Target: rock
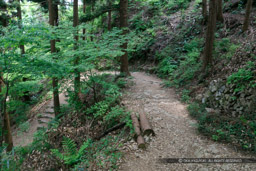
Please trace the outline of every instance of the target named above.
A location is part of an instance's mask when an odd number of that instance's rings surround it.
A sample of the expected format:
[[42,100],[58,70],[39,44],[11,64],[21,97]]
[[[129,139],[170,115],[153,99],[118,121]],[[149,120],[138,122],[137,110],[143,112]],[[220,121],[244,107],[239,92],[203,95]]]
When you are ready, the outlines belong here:
[[212,92],[216,92],[217,90],[217,88],[214,84],[211,88],[210,86],[210,91]]
[[197,170],[199,171],[208,171],[208,168],[201,168],[199,169]]
[[226,86],[224,85],[220,87],[222,88],[219,89],[219,92],[223,93],[226,89]]
[[204,154],[203,150],[199,149],[197,149],[194,153],[194,155],[198,158],[200,158],[204,156]]
[[202,103],[205,104],[206,102],[206,98],[204,98],[206,97],[202,98]]
[[208,151],[214,154],[220,153],[219,152],[219,151],[214,144],[212,145],[210,145]]
[[198,94],[195,98],[196,100],[201,101],[203,99],[203,95],[202,94]]

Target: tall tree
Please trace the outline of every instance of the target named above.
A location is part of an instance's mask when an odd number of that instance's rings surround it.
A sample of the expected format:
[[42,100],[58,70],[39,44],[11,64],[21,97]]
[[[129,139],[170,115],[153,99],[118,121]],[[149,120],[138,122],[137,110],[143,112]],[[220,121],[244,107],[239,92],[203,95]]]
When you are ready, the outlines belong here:
[[[111,13],[113,12],[110,10],[108,12],[108,29],[110,32],[111,28],[111,23],[112,17],[111,19],[112,15]],[[110,8],[112,4],[111,1],[112,0],[109,0],[108,4],[109,6]]]
[[202,14],[204,23],[206,23],[207,19],[207,0],[202,0]]
[[217,0],[217,20],[221,22],[224,22],[223,11],[223,7],[222,2],[223,4],[222,0]]
[[250,15],[252,7],[253,1],[254,0],[247,0],[246,11],[244,22],[242,31],[245,32],[247,29],[248,31],[250,20]]
[[[20,0],[17,0],[18,4],[17,9],[17,13],[18,19],[19,21],[18,20],[19,24],[19,27],[22,28],[22,15],[20,3]],[[22,55],[25,54],[25,48],[23,44],[21,44],[20,47],[21,53]]]
[[9,17],[7,13],[7,8],[8,4],[4,1],[6,0],[0,0],[0,11],[2,11],[0,14],[0,25],[3,25],[1,26],[6,27],[8,24],[8,17]]
[[[83,14],[86,14],[86,0],[83,0]],[[83,35],[83,40],[87,39],[86,38],[85,34],[86,32],[85,28],[83,28],[83,33],[84,37]]]
[[[75,91],[74,89],[75,93],[75,96],[78,97],[78,93],[80,92],[80,72],[78,68],[76,68],[74,72],[75,74],[75,79],[74,83]],[[73,27],[77,27],[78,25],[78,0],[74,0],[73,9]],[[78,34],[77,30],[74,34],[75,43],[74,46],[74,50],[76,50],[78,45],[77,43],[78,41]],[[75,66],[78,66],[79,62],[79,57],[77,56],[75,56],[75,60],[74,62]]]
[[[0,114],[2,119],[3,117],[3,125],[2,134],[0,140],[1,141],[0,143],[2,146],[3,139],[7,145],[7,152],[9,152],[11,151],[13,147],[13,143],[11,130],[10,121],[9,115],[7,111],[7,98],[9,91],[9,82],[7,78],[5,82],[4,79],[4,78],[1,66],[0,67],[0,95],[1,93],[0,100]],[[7,27],[8,25],[8,19],[7,8],[8,6],[5,1],[1,0],[0,0],[1,6],[0,5],[0,10],[3,11],[3,15],[2,13],[0,17],[1,24],[3,27]],[[5,92],[3,92],[3,90],[5,87]]]
[[[120,8],[120,12],[119,10],[120,16],[120,26],[123,30],[124,28],[123,33],[124,35],[128,33],[127,26],[128,28],[128,0],[120,0],[120,5],[119,3]],[[128,76],[130,76],[130,73],[128,67],[128,60],[127,45],[127,41],[121,46],[123,49],[124,55],[121,56],[120,60],[121,64],[120,68],[120,72]]]
[[[58,79],[57,77],[53,77],[52,79],[53,95],[54,111],[54,112],[56,116],[59,114],[60,106],[59,96],[58,85]],[[53,0],[49,0],[48,2],[49,14],[49,24],[52,26],[56,26],[57,24],[56,18],[57,19],[56,13],[58,12],[54,11],[55,8],[56,11],[56,7],[54,8],[55,5],[53,4]],[[51,48],[51,52],[52,54],[56,53],[56,40],[51,40],[50,42]]]
[[212,55],[213,51],[214,39],[216,24],[216,0],[210,0],[209,9],[208,23],[207,26],[206,38],[204,51],[203,64],[203,70],[205,70],[208,64],[211,64],[213,59]]
[[[10,152],[12,150],[13,146],[12,134],[11,130],[10,121],[9,115],[7,111],[7,98],[9,91],[9,82],[7,78],[4,84],[5,84],[5,90],[6,88],[2,102],[2,109],[0,110],[3,110],[3,114],[4,122],[3,131],[5,143],[8,144],[7,147],[7,152]],[[4,82],[3,79],[2,81]]]

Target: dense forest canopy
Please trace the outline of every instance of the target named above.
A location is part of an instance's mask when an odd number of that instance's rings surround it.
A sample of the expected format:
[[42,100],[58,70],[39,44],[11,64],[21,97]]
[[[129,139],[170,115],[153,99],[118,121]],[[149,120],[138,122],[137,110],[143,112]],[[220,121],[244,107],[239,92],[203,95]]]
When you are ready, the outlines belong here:
[[[256,150],[256,107],[256,74],[255,61],[256,57],[255,38],[256,29],[255,14],[255,1],[250,0],[90,0],[0,0],[0,162],[0,170],[77,170],[118,169],[125,152],[120,148],[134,141],[139,148],[146,149],[159,129],[154,129],[153,120],[159,116],[149,114],[154,110],[146,110],[146,99],[157,100],[151,106],[163,104],[165,98],[158,100],[159,93],[149,98],[145,95],[162,91],[153,89],[154,81],[140,87],[141,81],[149,79],[139,73],[144,71],[164,79],[160,86],[175,89],[181,101],[189,104],[188,110],[191,117],[197,120],[197,128],[202,134],[207,136],[213,141],[222,141],[254,154]],[[128,99],[129,93],[137,97]],[[178,106],[168,106],[168,108],[175,108]],[[164,121],[159,120],[159,125]],[[138,97],[132,93],[138,93]]]

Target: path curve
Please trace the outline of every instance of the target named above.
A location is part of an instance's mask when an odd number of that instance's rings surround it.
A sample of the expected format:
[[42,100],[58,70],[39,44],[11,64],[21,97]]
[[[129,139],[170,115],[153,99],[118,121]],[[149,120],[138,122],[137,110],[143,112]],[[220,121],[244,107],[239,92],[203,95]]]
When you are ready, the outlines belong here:
[[134,85],[129,88],[124,96],[123,103],[131,110],[135,112],[141,109],[145,110],[156,134],[156,137],[146,139],[148,142],[148,146],[145,151],[137,150],[131,150],[125,156],[119,170],[132,171],[154,171],[162,170],[181,171],[185,170],[198,171],[219,170],[238,171],[249,171],[256,170],[256,164],[163,164],[158,162],[159,158],[226,158],[236,158],[241,157],[248,158],[253,157],[248,154],[242,154],[226,144],[223,144],[212,141],[197,133],[196,121],[190,118],[186,109],[186,106],[177,100],[178,98],[173,89],[162,88],[161,83],[162,82],[159,78],[139,72],[135,72],[131,74],[134,78]]

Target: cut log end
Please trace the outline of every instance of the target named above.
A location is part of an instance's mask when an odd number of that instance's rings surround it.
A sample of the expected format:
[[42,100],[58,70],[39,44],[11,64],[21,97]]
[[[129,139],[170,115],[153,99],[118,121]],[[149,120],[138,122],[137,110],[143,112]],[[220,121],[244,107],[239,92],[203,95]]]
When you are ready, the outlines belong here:
[[144,139],[140,134],[137,138],[137,140],[138,148],[143,149],[147,148],[146,147],[146,145]]
[[155,132],[151,129],[146,129],[145,131],[144,129],[143,136],[147,135],[146,136],[152,135],[153,136],[155,136]]
[[140,115],[140,122],[142,133],[142,135],[151,135],[155,136],[155,134],[152,128],[151,127],[151,126],[148,120],[144,111],[141,111],[139,117]]

